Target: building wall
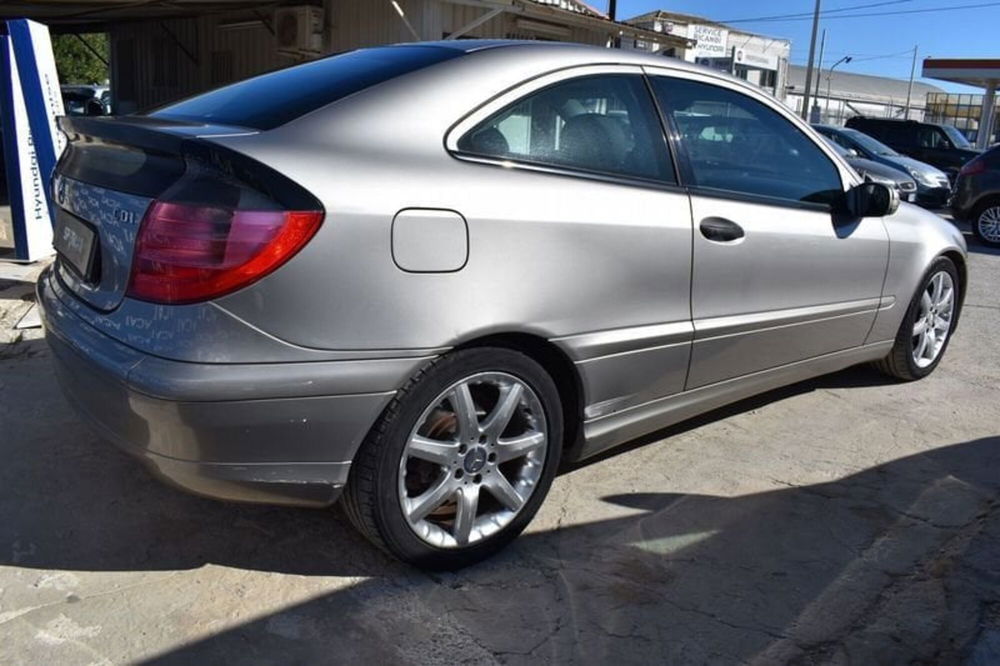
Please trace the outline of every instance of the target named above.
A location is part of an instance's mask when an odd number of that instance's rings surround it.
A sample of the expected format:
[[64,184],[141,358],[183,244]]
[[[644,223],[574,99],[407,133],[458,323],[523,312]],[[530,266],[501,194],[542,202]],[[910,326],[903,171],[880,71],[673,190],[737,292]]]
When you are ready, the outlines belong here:
[[[722,71],[726,71],[763,88],[779,99],[784,99],[787,82],[787,69],[791,46],[790,41],[729,29],[718,24],[705,24],[677,15],[659,18],[650,16],[630,21],[633,25],[657,32],[685,35],[696,39],[695,27],[703,27],[722,34],[722,51],[709,58],[697,44],[694,48],[683,49],[675,48],[663,49],[652,43],[640,40],[630,40],[622,46],[667,55],[702,64]],[[747,56],[745,62],[734,61],[735,51]],[[767,64],[762,64],[762,60],[768,60]]]
[[[270,24],[272,13],[237,12],[195,18],[123,23],[111,27],[112,83],[114,113],[129,113],[147,109],[234,81],[293,64],[300,59],[277,53],[277,41],[270,28],[258,20],[263,16]],[[414,37],[388,1],[325,0],[324,50],[329,53],[382,44],[414,41]],[[483,9],[434,0],[407,0],[403,3],[408,19],[422,40],[439,40],[483,15]],[[571,25],[554,26],[550,31],[530,29],[518,15],[503,13],[461,37],[547,39],[604,45],[608,34],[599,30]]]

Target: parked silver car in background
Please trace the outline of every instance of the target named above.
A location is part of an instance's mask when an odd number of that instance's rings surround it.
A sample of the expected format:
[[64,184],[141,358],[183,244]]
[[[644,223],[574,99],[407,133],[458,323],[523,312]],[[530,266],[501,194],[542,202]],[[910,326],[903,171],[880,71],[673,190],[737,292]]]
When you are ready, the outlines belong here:
[[160,476],[196,493],[227,499],[319,506],[341,499],[351,520],[372,541],[401,559],[426,567],[455,568],[486,557],[514,538],[534,516],[560,466],[751,394],[866,361],[903,380],[924,377],[936,367],[957,324],[966,279],[965,244],[957,229],[876,183],[864,183],[822,139],[783,105],[744,82],[672,59],[572,45],[468,41],[372,48],[314,61],[191,98],[140,117],[62,119],[70,143],[56,175],[58,261],[37,287],[57,370],[68,397],[102,434],[143,459]]

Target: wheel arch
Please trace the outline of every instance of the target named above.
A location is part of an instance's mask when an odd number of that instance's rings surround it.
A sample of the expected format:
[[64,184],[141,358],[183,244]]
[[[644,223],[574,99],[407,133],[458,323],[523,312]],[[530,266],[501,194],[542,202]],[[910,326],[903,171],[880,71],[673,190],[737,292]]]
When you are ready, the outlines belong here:
[[582,380],[575,365],[567,354],[555,344],[545,338],[535,334],[519,332],[493,333],[465,341],[454,347],[454,350],[482,347],[498,347],[520,352],[528,356],[541,365],[550,375],[556,383],[564,415],[564,440],[563,445],[564,463],[572,462],[581,447],[583,431],[583,411],[585,398]]

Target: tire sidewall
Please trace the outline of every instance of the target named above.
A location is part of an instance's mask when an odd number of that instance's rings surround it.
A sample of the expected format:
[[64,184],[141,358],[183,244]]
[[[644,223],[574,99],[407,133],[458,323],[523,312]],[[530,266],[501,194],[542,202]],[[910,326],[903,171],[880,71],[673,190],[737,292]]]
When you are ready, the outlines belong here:
[[[377,464],[375,511],[376,524],[389,549],[402,559],[423,568],[434,569],[455,569],[483,559],[504,547],[528,525],[544,500],[555,476],[562,448],[563,416],[557,388],[548,373],[533,359],[517,351],[500,348],[472,348],[454,353],[437,364],[415,384],[406,396],[385,431],[384,441]],[[526,504],[510,523],[500,531],[478,543],[461,548],[438,548],[426,543],[415,534],[404,516],[398,497],[399,465],[409,434],[430,403],[455,382],[474,374],[493,371],[510,374],[527,383],[538,396],[545,414],[548,443],[544,467],[537,486]]]
[[[903,343],[905,350],[905,360],[910,374],[917,379],[928,376],[934,371],[945,355],[957,326],[960,313],[960,284],[957,269],[952,261],[945,257],[939,257],[932,264],[922,278],[912,299],[901,329],[899,342]],[[921,298],[932,277],[942,271],[947,272],[951,277],[955,293],[951,324],[945,341],[937,356],[932,363],[925,367],[918,366],[913,358],[913,327],[919,312]]]

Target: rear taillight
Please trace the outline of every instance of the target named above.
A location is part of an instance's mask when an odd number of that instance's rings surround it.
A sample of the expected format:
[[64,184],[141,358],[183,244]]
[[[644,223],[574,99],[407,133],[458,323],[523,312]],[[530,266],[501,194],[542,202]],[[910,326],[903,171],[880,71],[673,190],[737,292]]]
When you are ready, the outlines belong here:
[[959,174],[965,176],[969,176],[979,174],[986,171],[986,163],[981,159],[976,158],[967,163],[960,169]]
[[146,212],[139,229],[135,246],[128,295],[137,299],[168,304],[190,303],[215,298],[249,285],[270,273],[286,262],[310,240],[325,217],[321,211],[243,210],[220,206],[154,201]]

